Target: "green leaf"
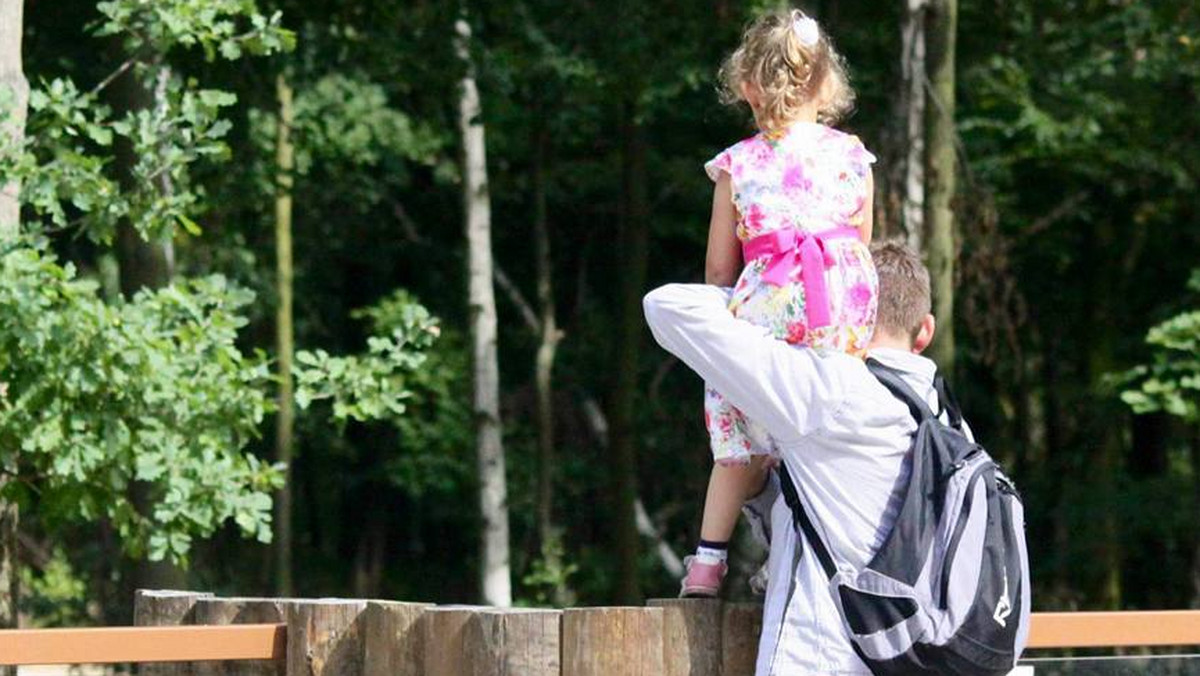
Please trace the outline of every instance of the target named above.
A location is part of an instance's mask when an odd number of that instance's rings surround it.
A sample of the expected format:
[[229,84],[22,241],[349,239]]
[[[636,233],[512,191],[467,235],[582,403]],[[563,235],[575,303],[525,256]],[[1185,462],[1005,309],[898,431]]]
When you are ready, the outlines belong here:
[[200,90],[198,93],[200,100],[204,105],[212,107],[223,107],[232,105],[237,102],[237,96],[232,93],[220,90]]
[[102,146],[107,146],[111,145],[113,138],[113,131],[108,128],[95,125],[88,125],[88,135],[98,144]]
[[201,236],[203,231],[200,226],[184,214],[178,214],[177,219],[180,225],[190,234],[194,236]]

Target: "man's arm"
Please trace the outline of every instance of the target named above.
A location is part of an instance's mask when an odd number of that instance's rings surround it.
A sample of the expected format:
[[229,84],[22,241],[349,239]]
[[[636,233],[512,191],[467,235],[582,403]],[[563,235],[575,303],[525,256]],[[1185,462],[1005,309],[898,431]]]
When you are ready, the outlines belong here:
[[776,439],[794,439],[812,431],[831,407],[840,406],[843,389],[834,360],[820,357],[811,350],[793,347],[775,338],[765,329],[735,318],[727,308],[728,290],[706,285],[670,284],[650,292],[644,299],[644,310],[653,335],[660,345],[683,361],[745,414],[765,425]]

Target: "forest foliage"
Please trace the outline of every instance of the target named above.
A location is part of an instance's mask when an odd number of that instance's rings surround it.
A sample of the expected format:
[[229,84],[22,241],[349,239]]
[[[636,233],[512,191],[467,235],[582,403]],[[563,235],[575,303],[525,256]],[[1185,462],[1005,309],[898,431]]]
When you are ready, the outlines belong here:
[[[270,495],[282,479],[270,443],[275,392],[273,200],[276,194],[277,76],[294,86],[297,453],[293,476],[297,592],[452,602],[476,600],[479,520],[473,463],[465,266],[456,110],[461,64],[451,44],[459,2],[184,0],[26,2],[25,72],[33,87],[24,143],[0,147],[0,175],[21,180],[22,237],[0,248],[0,459],[12,477],[4,496],[21,504],[27,611],[47,622],[114,622],[127,614],[134,557],[187,560],[190,586],[247,595],[272,592]],[[1197,209],[1200,12],[1189,2],[964,0],[958,10],[956,384],[975,430],[1015,477],[1025,496],[1037,608],[1183,607],[1200,602],[1200,234]],[[564,589],[583,604],[611,602],[631,574],[644,595],[672,595],[676,586],[655,541],[639,535],[634,571],[620,566],[621,434],[632,441],[636,494],[656,539],[682,555],[693,543],[708,470],[699,381],[628,321],[624,296],[670,281],[700,281],[711,189],[701,163],[752,131],[747,114],[716,101],[715,70],[749,17],[773,2],[616,2],[608,6],[507,0],[469,5],[488,145],[515,596],[522,603],[548,603]],[[805,2],[846,55],[860,97],[845,125],[876,152],[876,237],[901,235],[898,167],[905,154],[898,119],[901,2]],[[553,371],[555,455],[553,516],[562,540],[539,543],[535,364],[540,337],[534,230],[540,194],[549,233],[554,307],[562,334]],[[122,296],[114,241],[127,226],[149,241],[174,243],[175,283]],[[140,510],[132,486],[149,486],[156,506]],[[617,383],[631,367],[633,389]]]

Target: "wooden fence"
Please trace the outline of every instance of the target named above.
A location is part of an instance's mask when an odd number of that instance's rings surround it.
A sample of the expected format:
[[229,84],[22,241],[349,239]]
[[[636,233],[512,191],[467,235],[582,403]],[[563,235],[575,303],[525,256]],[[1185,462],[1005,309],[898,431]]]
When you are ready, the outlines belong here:
[[[737,676],[752,675],[762,614],[760,604],[686,599],[652,600],[648,607],[609,607],[564,609],[513,609],[340,599],[218,598],[202,592],[138,591],[135,603],[135,627],[0,631],[0,664],[65,664],[144,663],[138,673],[160,676],[237,674],[295,676]],[[1200,611],[1100,613],[1035,613],[1029,648],[1060,648],[1200,645]]]

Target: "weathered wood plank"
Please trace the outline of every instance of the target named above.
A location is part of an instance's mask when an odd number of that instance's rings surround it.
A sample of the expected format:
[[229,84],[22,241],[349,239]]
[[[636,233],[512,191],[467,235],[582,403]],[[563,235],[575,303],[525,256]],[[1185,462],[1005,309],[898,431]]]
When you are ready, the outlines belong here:
[[471,618],[486,608],[482,606],[459,606],[440,606],[427,610],[422,616],[420,623],[423,643],[425,676],[463,676],[470,673],[470,662],[464,644],[465,627]]
[[426,611],[433,608],[432,604],[394,602],[387,601],[368,601],[363,617],[364,645],[364,675],[369,676],[422,676],[424,672],[423,655],[423,640],[420,621]]
[[360,676],[363,672],[364,643],[361,618],[366,607],[366,601],[343,599],[318,599],[314,600],[295,600],[287,605],[287,624],[288,638],[286,670],[287,676]]
[[754,674],[759,640],[762,630],[763,607],[761,603],[749,602],[724,604],[722,615],[722,676],[750,676]]
[[562,621],[562,676],[660,676],[664,673],[663,654],[663,612],[661,608],[602,607],[564,610]]
[[148,590],[140,589],[135,591],[134,610],[134,624],[138,626],[172,626],[192,623],[192,610],[197,600],[203,598],[213,598],[213,593],[175,590]]
[[722,664],[722,602],[717,599],[650,599],[648,606],[662,608],[664,615],[664,676],[720,676]]
[[469,663],[471,676],[560,676],[560,653],[561,611],[544,609],[506,609],[484,609],[470,617],[463,630],[464,653]]

